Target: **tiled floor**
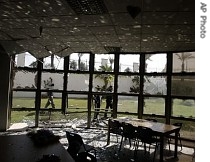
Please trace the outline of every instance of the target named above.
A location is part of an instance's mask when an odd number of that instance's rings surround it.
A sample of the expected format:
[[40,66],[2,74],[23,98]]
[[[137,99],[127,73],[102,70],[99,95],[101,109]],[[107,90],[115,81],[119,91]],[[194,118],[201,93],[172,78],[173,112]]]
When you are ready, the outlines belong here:
[[[86,144],[90,145],[95,147],[97,151],[97,156],[98,162],[128,162],[133,161],[140,162],[148,162],[153,161],[154,149],[155,148],[151,148],[150,152],[144,153],[143,148],[144,147],[140,147],[137,153],[137,157],[134,161],[134,150],[133,148],[129,148],[129,146],[128,142],[124,142],[124,147],[119,152],[118,150],[120,141],[120,137],[118,137],[118,143],[117,140],[116,135],[111,135],[111,141],[110,145],[106,145],[107,134],[107,130],[102,127],[101,129],[92,129],[78,128],[76,124],[70,126],[68,125],[63,125],[60,127],[55,128],[57,127],[51,125],[51,128],[46,128],[44,129],[49,129],[53,131],[55,135],[59,135],[61,137],[60,141],[66,149],[68,146],[68,142],[66,136],[65,131],[72,131],[77,133],[81,135],[83,138]],[[164,152],[164,156],[165,162],[193,162],[194,160],[194,150],[193,148],[185,147],[183,147],[182,151],[180,147],[179,146],[178,158],[174,159],[173,156],[173,151],[169,151],[167,146],[166,144]],[[28,130],[20,131],[14,131],[0,132],[0,135],[25,134],[32,130],[30,129],[26,129]],[[159,156],[158,157],[158,152],[157,150],[155,157],[155,162],[158,162]],[[171,150],[173,150],[173,145],[171,145]]]

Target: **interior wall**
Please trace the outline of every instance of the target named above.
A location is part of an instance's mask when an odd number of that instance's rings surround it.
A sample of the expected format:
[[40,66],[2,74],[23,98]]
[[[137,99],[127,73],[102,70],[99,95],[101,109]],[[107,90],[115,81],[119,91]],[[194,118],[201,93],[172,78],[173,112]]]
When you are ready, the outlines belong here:
[[1,75],[0,84],[0,131],[6,131],[8,127],[9,123],[8,121],[9,115],[9,105],[10,85],[10,80],[11,62],[10,58],[7,54],[2,46],[0,44],[0,77]]

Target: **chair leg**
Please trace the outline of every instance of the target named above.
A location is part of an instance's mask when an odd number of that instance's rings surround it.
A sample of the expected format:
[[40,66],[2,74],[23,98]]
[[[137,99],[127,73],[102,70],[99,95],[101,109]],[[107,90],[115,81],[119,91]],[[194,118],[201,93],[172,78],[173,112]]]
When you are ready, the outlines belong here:
[[169,150],[170,152],[170,139],[168,139]]
[[131,139],[129,137],[129,141],[130,147],[131,149]]
[[118,137],[116,133],[117,142],[118,144]]
[[158,150],[158,145],[156,143],[154,154],[153,158],[153,162],[154,162],[156,153],[157,148]]
[[[181,149],[180,152],[182,149],[182,144],[180,136],[178,137],[179,139]],[[168,140],[169,149],[170,151],[170,137]]]
[[179,137],[179,138],[181,149],[182,151],[182,144],[180,136]]
[[123,136],[122,136],[120,144],[119,151],[121,150],[123,140]]
[[134,140],[134,161],[137,157],[137,153],[139,142],[137,139],[135,142]]
[[140,141],[136,140],[135,149],[137,150],[139,146],[139,142]]
[[146,143],[144,143],[144,149],[146,155]]

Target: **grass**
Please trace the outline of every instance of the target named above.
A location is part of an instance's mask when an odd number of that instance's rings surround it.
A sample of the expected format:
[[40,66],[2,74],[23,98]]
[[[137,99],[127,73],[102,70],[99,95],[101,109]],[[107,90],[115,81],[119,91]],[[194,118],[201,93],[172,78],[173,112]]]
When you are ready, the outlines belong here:
[[[50,120],[54,121],[56,120],[67,119],[71,120],[75,118],[87,120],[87,112],[82,111],[87,111],[87,99],[69,99],[68,110],[67,108],[68,115],[64,115],[59,112],[52,112],[51,118]],[[173,104],[173,115],[176,116],[191,117],[195,118],[195,109],[194,102],[189,100],[187,101],[180,100],[176,99]],[[165,109],[164,100],[159,98],[159,99],[150,98],[145,100],[145,104],[144,113],[149,114],[155,114],[164,115]],[[137,113],[137,107],[138,105],[137,98],[132,98],[134,99],[119,99],[118,104],[118,112],[122,112]],[[12,111],[11,116],[11,123],[20,122],[24,120],[30,120],[35,121],[35,111]],[[34,100],[33,98],[14,98],[13,101],[13,107],[18,108],[16,107],[22,108],[20,107],[33,108],[35,107]],[[184,123],[183,125],[183,129],[184,131],[193,132],[195,131],[195,127],[194,122],[186,121],[180,121]],[[56,109],[61,109],[61,100],[60,98],[56,98],[55,97],[54,102],[56,106]],[[48,121],[49,119],[49,115],[47,114],[41,114],[40,117],[40,121]],[[45,105],[47,101],[47,99],[45,98],[41,100],[41,107],[44,108]],[[105,109],[106,104],[104,99],[102,102],[101,109]],[[164,123],[164,119],[159,119],[157,120]],[[171,120],[171,123],[177,122],[179,121]],[[127,114],[123,115],[118,114],[120,115],[117,116],[128,116]],[[91,113],[93,119],[94,112]],[[51,109],[51,106],[47,107]],[[137,117],[134,114],[133,117]],[[78,113],[78,112],[82,112],[84,113]]]
[[[191,117],[195,118],[195,109],[194,102],[192,101],[186,101],[180,100],[176,99],[178,100],[174,100],[173,109],[173,116]],[[164,115],[165,111],[164,99],[146,99],[145,102],[144,114],[155,114]],[[120,99],[118,103],[118,112],[122,112],[137,113],[137,107],[138,105],[137,100],[127,99]],[[67,112],[71,112],[78,111],[76,112],[83,111],[87,111],[87,99],[69,99]],[[16,108],[35,108],[35,102],[33,98],[14,98],[13,101],[13,107]],[[61,109],[61,99],[59,98],[55,98],[54,101],[56,108],[57,109]],[[41,100],[41,108],[45,108],[44,107],[47,101],[47,99],[46,98]],[[105,108],[106,105],[105,100],[102,100],[101,108]],[[14,115],[15,118],[19,118],[18,115]],[[51,106],[47,107],[51,109]]]

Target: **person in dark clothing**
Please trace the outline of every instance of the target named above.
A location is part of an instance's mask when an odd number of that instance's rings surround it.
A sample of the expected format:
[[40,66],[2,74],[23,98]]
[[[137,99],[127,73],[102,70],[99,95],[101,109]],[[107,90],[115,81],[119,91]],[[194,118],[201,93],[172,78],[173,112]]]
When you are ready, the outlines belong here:
[[[112,95],[107,95],[106,98],[106,107],[104,115],[104,118],[107,118],[107,114],[109,107],[112,111],[113,107],[113,100]],[[108,89],[109,92],[112,92],[113,88],[111,85]]]
[[[53,92],[51,91],[48,91],[47,94],[48,96],[48,100],[45,106],[46,109],[49,105],[51,105],[54,110],[55,106],[53,99]],[[47,89],[49,90],[49,88]]]
[[96,94],[96,96],[95,94],[93,100],[94,98],[94,105],[95,109],[94,118],[93,120],[97,120],[98,118],[99,113],[101,104],[101,99],[100,95]]
[[46,104],[45,107],[46,109],[50,104],[54,110],[55,106],[53,99],[53,92],[51,90],[53,89],[54,85],[52,78],[50,76],[49,80],[45,81],[44,79],[44,84],[47,89],[48,90],[50,90],[47,92],[48,100]]

